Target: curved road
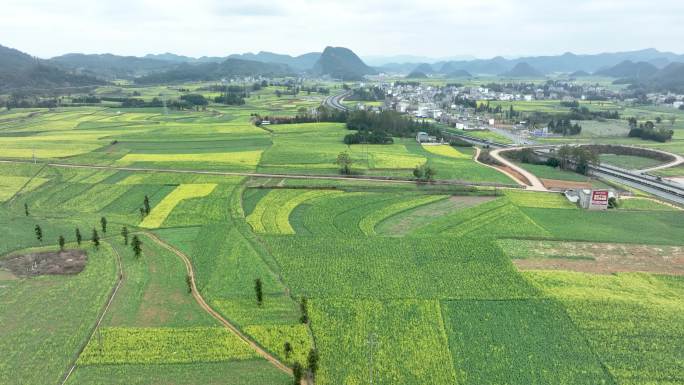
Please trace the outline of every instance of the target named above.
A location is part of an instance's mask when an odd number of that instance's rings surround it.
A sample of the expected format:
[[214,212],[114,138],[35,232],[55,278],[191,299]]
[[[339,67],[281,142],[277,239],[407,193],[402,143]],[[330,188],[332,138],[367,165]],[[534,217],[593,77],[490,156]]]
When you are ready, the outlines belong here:
[[344,98],[348,97],[351,93],[349,90],[337,95],[332,95],[325,98],[322,104],[331,108],[343,111],[349,111],[349,108],[345,106],[341,103],[344,99]]
[[[184,263],[186,267],[187,273],[190,278],[191,282],[192,295],[200,307],[208,313],[220,323],[238,337],[246,343],[261,356],[285,373],[291,376],[293,375],[292,370],[278,359],[265,350],[246,335],[241,332],[238,328],[208,305],[197,289],[194,271],[192,264],[188,256],[178,249],[162,240],[154,234],[149,232],[143,232],[144,235],[162,247],[178,256]],[[302,379],[301,385],[306,385],[307,383],[305,379]]]
[[491,151],[490,154],[494,159],[517,172],[521,175],[526,178],[529,183],[526,183],[526,189],[532,191],[541,191],[546,192],[548,190],[539,179],[535,175],[524,169],[500,155],[502,152],[519,150],[524,147],[509,147],[507,148],[502,148],[496,149]]

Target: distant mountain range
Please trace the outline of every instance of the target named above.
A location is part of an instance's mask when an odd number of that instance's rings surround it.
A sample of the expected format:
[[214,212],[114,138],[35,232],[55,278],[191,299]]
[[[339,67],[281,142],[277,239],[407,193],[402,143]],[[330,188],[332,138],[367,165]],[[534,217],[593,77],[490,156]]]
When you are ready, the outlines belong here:
[[519,62],[511,69],[499,75],[505,77],[510,77],[533,78],[537,78],[545,75],[539,71],[526,62]]
[[15,49],[5,47],[0,45],[0,91],[6,92],[29,88],[36,89],[48,89],[68,87],[79,87],[104,84],[104,82],[93,77],[76,74],[71,73],[53,65],[44,60],[36,58]]
[[[388,63],[380,67],[370,67],[351,50],[341,47],[327,47],[321,52],[312,52],[297,56],[266,52],[236,54],[223,57],[204,57],[196,58],[169,53],[147,55],[143,57],[96,54],[71,53],[45,60],[36,58],[16,50],[0,46],[0,89],[68,87],[98,84],[116,79],[129,79],[143,84],[208,80],[247,76],[294,76],[303,75],[324,76],[346,80],[360,80],[365,76],[379,73],[406,74],[460,78],[484,75],[495,75],[514,78],[542,77],[553,73],[566,73],[573,77],[589,76],[593,75],[616,78],[618,82],[632,84],[642,87],[666,87],[683,82],[680,63],[684,63],[684,55],[650,49],[626,52],[579,55],[568,53],[557,56],[542,56],[507,59],[499,56],[491,59],[453,60],[438,62]],[[402,56],[409,59],[427,59],[420,57]]]
[[[606,53],[590,55],[578,55],[571,53],[555,56],[522,57],[515,59],[507,59],[500,56],[489,59],[483,59],[452,61],[447,61],[428,64],[435,73],[449,74],[457,70],[464,70],[476,75],[498,75],[512,70],[518,64],[525,63],[543,74],[562,73],[571,73],[579,71],[584,71],[588,73],[594,73],[614,66],[624,61],[641,62],[646,62],[658,68],[663,68],[672,62],[684,62],[684,55],[667,52],[663,52],[653,49],[613,53]],[[382,66],[377,69],[385,72],[408,73],[419,66],[423,67],[425,63],[421,64],[411,63],[394,63]]]
[[293,57],[293,56],[262,51],[256,54],[250,53],[229,55],[229,58],[234,58],[270,63],[276,63],[288,65],[294,69],[301,71],[312,69],[322,54],[319,52],[313,52]]

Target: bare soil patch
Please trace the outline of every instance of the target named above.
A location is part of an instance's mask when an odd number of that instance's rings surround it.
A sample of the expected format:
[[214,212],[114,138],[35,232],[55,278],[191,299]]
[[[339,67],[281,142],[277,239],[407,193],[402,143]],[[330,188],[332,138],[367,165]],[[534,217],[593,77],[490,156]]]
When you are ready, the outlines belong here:
[[528,186],[531,186],[532,184],[526,177],[511,167],[500,165],[494,167],[496,168],[503,172],[512,176],[519,181]]
[[80,273],[85,267],[87,260],[87,254],[85,251],[76,249],[56,252],[52,251],[13,255],[1,261],[0,262],[0,268],[8,270],[14,275],[19,277],[23,277],[45,275],[72,275]]
[[561,190],[582,188],[580,189],[591,189],[592,187],[591,183],[587,182],[571,181],[560,180],[550,179],[541,179],[540,179],[544,186],[548,189],[556,189]]
[[642,272],[673,275],[684,275],[684,247],[622,244],[606,243],[560,242],[556,242],[552,245],[545,245],[531,252],[531,258],[514,259],[513,263],[521,270],[566,270],[602,274],[610,274],[622,272]]

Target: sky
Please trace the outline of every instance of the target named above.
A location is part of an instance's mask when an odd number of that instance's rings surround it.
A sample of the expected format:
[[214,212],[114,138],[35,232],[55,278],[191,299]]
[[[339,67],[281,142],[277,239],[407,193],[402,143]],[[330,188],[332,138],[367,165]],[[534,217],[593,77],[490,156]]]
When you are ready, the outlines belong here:
[[465,56],[488,58],[495,56],[552,55],[566,52],[583,53],[615,52],[649,48],[684,53],[684,0],[419,0],[175,0],[3,0],[0,12],[0,44],[21,50],[35,56],[46,58],[72,52],[136,55],[170,52],[191,56],[226,56],[233,53],[268,51],[291,54],[321,51],[327,45],[348,47],[363,57],[376,56],[412,55],[438,58]]

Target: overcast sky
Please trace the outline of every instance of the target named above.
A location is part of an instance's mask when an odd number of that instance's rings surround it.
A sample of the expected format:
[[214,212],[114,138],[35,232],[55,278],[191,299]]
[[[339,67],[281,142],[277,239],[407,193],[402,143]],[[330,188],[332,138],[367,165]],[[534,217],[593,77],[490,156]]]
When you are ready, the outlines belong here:
[[170,52],[192,56],[224,56],[228,54],[262,50],[293,54],[322,50],[326,45],[345,46],[363,56],[404,54],[440,57],[471,55],[481,57],[556,54],[565,52],[592,53],[654,48],[684,53],[684,0],[426,0],[167,0],[3,0],[0,9],[0,43],[40,57],[48,57],[73,52],[137,55]]

